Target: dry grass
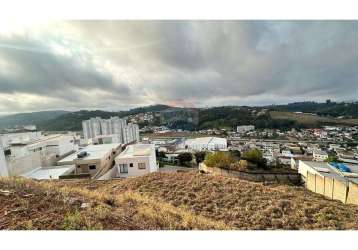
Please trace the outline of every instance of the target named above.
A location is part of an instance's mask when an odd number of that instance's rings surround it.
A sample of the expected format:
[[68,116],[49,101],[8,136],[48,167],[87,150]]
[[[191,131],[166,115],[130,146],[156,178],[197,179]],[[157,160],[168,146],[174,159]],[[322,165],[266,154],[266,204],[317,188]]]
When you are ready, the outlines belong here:
[[336,124],[357,125],[358,125],[358,119],[338,119],[319,116],[315,116],[307,114],[300,114],[289,112],[274,111],[270,111],[270,114],[273,119],[286,119],[296,121],[302,124],[312,125],[313,124],[322,123],[329,124],[327,123]]
[[[6,189],[12,192],[9,196],[0,195],[0,229],[27,229],[31,228],[40,229],[358,229],[358,206],[350,205],[345,205],[337,201],[328,200],[301,187],[282,185],[265,185],[261,183],[255,183],[227,177],[205,175],[192,172],[184,173],[157,173],[135,178],[131,178],[124,180],[102,181],[75,181],[67,182],[63,181],[41,182],[19,179],[6,179],[0,180],[0,189]],[[80,209],[81,203],[91,203],[91,208]]]
[[[123,192],[119,195],[108,195],[98,190],[91,190],[82,188],[80,182],[75,185],[64,182],[40,182],[19,178],[10,178],[8,179],[0,179],[0,189],[10,191],[10,193],[5,195],[0,195],[0,229],[54,229],[77,230],[106,229],[118,229],[127,230],[144,229],[148,230],[163,229],[171,230],[186,229],[229,229],[223,223],[214,221],[204,217],[193,214],[185,209],[179,209],[167,203],[158,200],[154,201],[144,195],[134,192]],[[89,204],[85,209],[81,207],[82,204]]]
[[98,183],[94,186],[93,182],[84,184],[94,189],[114,195],[119,194],[128,190],[133,190],[156,199],[164,200],[176,207],[192,211],[192,213],[225,223],[228,227],[236,229],[358,229],[358,219],[356,215],[358,211],[358,206],[352,205],[345,205],[338,201],[328,200],[301,187],[284,185],[267,185],[226,177],[205,175],[194,173],[157,173],[138,178],[127,179],[122,181],[115,181]]

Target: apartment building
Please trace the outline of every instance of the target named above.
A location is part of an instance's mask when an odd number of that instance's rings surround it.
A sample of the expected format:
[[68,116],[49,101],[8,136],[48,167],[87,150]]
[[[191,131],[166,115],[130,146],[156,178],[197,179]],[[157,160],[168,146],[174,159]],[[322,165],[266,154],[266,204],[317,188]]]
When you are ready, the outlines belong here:
[[313,150],[313,160],[315,161],[322,162],[328,159],[328,154],[325,152],[321,150],[317,149]]
[[127,125],[126,120],[116,117],[112,117],[108,119],[102,119],[99,117],[95,118],[91,118],[87,120],[82,121],[83,133],[85,140],[89,141],[88,140],[102,136],[112,135],[111,136],[116,138],[112,141],[119,142],[125,144],[133,142],[139,142],[139,128],[137,124],[129,123]]

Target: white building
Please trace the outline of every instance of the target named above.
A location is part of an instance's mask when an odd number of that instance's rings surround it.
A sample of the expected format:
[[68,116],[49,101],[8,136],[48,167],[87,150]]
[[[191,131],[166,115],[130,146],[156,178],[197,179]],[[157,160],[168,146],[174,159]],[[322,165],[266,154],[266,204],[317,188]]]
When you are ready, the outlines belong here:
[[321,150],[316,149],[316,150],[313,151],[313,160],[315,161],[322,162],[328,159],[328,154],[325,152]]
[[240,133],[245,133],[250,131],[255,130],[255,126],[251,125],[243,125],[241,126],[237,126],[237,132]]
[[192,151],[226,151],[227,149],[227,140],[226,138],[212,137],[198,137],[200,138],[191,139],[187,139],[178,147]]
[[0,144],[0,176],[7,176],[9,175],[8,171],[7,164],[5,157],[4,150]]
[[12,141],[5,150],[1,150],[5,155],[5,163],[2,168],[1,174],[8,176],[14,176],[23,175],[40,167],[46,167],[51,166],[57,162],[60,158],[65,156],[68,154],[77,150],[77,146],[75,145],[73,136],[67,135],[51,135],[47,136],[42,136],[41,138],[28,141]]
[[126,149],[122,152],[115,158],[115,162],[117,167],[117,177],[123,177],[138,176],[143,175],[149,173],[158,171],[159,168],[156,162],[155,148],[153,144],[133,144],[135,145],[130,145],[126,147]]
[[85,140],[89,140],[90,139],[95,138],[106,135],[111,135],[113,138],[114,134],[116,138],[113,141],[125,144],[133,142],[139,142],[139,128],[137,124],[129,123],[127,126],[126,120],[122,119],[118,117],[112,117],[109,119],[102,119],[97,117],[95,118],[91,118],[87,120],[82,121],[83,133]]
[[88,120],[82,121],[83,134],[85,139],[87,140],[95,137],[102,134],[101,131],[101,118],[99,117],[94,117],[96,118],[91,118]]
[[33,140],[38,139],[42,136],[41,132],[37,131],[33,132],[28,132],[12,133],[0,134],[0,146],[4,147],[2,148],[6,148],[12,143],[16,143],[29,142]]
[[74,170],[72,174],[74,178],[91,178],[95,179],[99,178],[103,175],[110,169],[114,166],[115,163],[114,158],[118,155],[121,150],[121,144],[117,143],[113,143],[111,144],[90,145],[84,148],[77,152],[70,155],[59,161],[58,160],[58,165],[62,166],[69,165],[73,165],[75,166]]

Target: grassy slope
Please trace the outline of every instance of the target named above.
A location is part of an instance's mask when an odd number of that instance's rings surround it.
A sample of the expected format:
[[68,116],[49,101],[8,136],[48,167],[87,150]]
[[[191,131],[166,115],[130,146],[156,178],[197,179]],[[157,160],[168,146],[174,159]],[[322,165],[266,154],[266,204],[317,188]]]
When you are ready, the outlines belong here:
[[[7,215],[0,217],[0,228],[48,228],[52,229],[61,228],[67,229],[76,228],[133,229],[223,229],[227,228],[236,229],[358,229],[358,206],[350,205],[345,205],[337,201],[328,200],[303,188],[284,185],[266,185],[225,177],[203,175],[192,172],[190,173],[157,173],[135,178],[131,178],[124,180],[102,181],[59,182],[37,182],[20,179],[14,182],[7,179],[0,181],[0,189],[15,191],[9,196],[0,195],[0,210],[1,216],[7,211]],[[93,204],[91,208],[83,209],[78,208],[82,202],[89,202]],[[72,199],[80,202],[68,202]],[[38,208],[43,212],[37,213]]]
[[307,114],[298,114],[290,112],[276,111],[270,111],[270,116],[271,114],[272,119],[276,119],[280,120],[285,119],[296,121],[301,124],[313,125],[314,124],[333,124],[358,125],[358,119],[341,119],[331,118],[319,116],[315,116]]

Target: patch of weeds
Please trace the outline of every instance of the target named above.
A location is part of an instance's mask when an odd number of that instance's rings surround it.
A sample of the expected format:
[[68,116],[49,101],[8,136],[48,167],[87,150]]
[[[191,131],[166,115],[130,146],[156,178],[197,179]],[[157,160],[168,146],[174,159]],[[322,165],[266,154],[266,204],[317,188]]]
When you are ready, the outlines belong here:
[[67,213],[60,228],[63,230],[77,230],[94,229],[94,227],[90,224],[87,222],[86,218],[82,216],[80,212],[77,211],[73,213]]

